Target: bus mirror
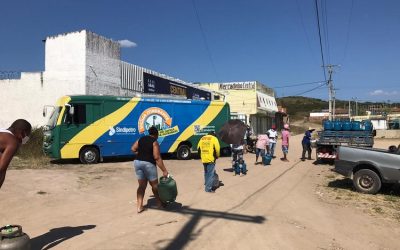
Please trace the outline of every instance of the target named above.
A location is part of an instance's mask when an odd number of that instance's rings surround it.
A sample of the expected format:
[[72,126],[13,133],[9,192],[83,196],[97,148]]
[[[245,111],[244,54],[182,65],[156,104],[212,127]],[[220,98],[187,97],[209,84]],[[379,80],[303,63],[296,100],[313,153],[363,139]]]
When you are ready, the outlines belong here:
[[56,107],[49,105],[45,105],[43,108],[43,117],[46,117],[48,113],[48,109],[51,108],[53,111],[55,108]]
[[71,116],[75,115],[74,114],[74,107],[73,106],[69,104],[65,104],[65,107],[68,107],[68,114]]

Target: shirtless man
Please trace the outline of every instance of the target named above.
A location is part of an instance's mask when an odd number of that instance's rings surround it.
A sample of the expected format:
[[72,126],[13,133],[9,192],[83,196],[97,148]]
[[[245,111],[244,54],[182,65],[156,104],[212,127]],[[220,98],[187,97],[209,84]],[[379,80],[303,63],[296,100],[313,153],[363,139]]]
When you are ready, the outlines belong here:
[[0,189],[5,179],[7,169],[13,157],[21,144],[25,144],[29,139],[31,132],[32,127],[30,123],[23,119],[19,119],[14,121],[11,126],[7,129],[0,129]]

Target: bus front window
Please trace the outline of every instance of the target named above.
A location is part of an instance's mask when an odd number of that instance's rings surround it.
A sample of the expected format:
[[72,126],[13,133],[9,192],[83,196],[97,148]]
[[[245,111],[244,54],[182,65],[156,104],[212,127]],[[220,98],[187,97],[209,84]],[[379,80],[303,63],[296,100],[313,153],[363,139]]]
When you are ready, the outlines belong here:
[[62,108],[60,107],[55,107],[49,118],[46,128],[47,127],[48,129],[52,129],[56,126],[59,115]]

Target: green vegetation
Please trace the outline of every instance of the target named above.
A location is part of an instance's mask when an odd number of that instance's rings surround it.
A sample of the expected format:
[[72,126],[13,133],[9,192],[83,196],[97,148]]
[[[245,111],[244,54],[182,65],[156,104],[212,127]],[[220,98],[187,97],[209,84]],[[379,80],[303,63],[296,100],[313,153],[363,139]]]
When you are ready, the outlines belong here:
[[[319,111],[323,109],[328,109],[329,105],[327,101],[319,99],[299,96],[288,96],[290,97],[277,98],[277,103],[282,106],[286,108],[288,113],[292,119],[298,120],[302,119],[307,116],[308,117],[310,112],[315,111]],[[343,107],[347,103],[344,101],[336,101],[336,107]]]
[[[328,109],[329,105],[328,101],[320,99],[298,96],[288,96],[290,97],[277,98],[277,104],[286,108],[288,113],[292,119],[297,120],[301,120],[305,117],[308,117],[310,112],[315,111],[320,111],[323,109]],[[379,102],[361,102],[359,101],[357,106],[359,114],[364,114],[370,105],[381,107],[389,113],[389,106],[392,107],[399,106],[399,103]],[[349,101],[347,100],[336,100],[336,108],[348,109]],[[352,100],[352,109],[355,109],[354,103]]]

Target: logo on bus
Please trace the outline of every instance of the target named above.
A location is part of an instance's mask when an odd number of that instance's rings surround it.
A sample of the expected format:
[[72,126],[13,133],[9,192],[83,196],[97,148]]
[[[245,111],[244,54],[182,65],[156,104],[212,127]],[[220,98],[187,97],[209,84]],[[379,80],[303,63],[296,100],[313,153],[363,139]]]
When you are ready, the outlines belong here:
[[159,137],[163,137],[179,133],[179,129],[177,125],[172,127],[172,119],[168,113],[164,110],[160,108],[156,107],[152,107],[143,111],[139,118],[138,123],[138,129],[140,134],[146,133],[150,127],[154,126],[158,129],[159,133]]
[[136,134],[137,129],[132,127],[115,127],[115,128],[111,126],[109,129],[109,136],[113,136],[115,134],[122,134],[126,135],[129,134],[131,135]]

